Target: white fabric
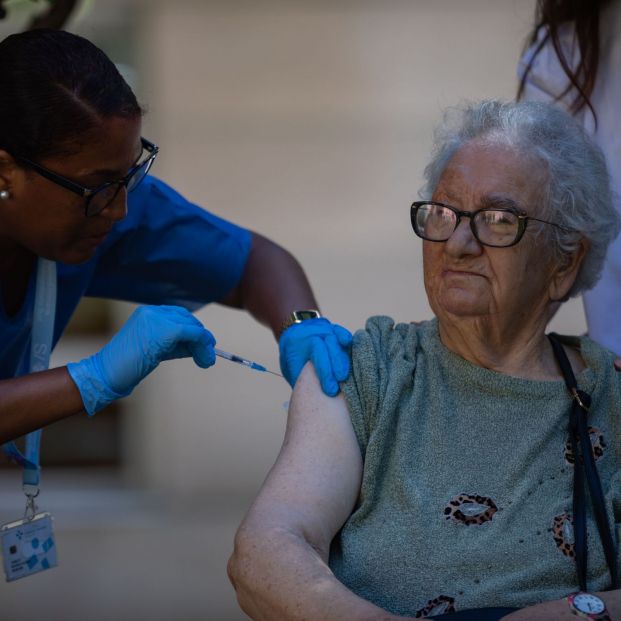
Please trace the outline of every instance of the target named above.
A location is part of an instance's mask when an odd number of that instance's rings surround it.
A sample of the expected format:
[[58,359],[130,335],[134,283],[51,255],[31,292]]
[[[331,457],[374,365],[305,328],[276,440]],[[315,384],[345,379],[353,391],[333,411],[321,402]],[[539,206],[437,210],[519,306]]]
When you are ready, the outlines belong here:
[[[604,152],[609,170],[617,210],[621,212],[621,36],[614,36],[621,33],[621,0],[613,0],[602,13],[600,24],[600,58],[594,91],[590,99],[597,114],[597,127],[588,107],[583,108],[577,116],[583,123],[585,128]],[[590,338],[621,356],[621,235],[610,245],[601,279],[593,289],[583,294],[583,299]],[[552,101],[567,87],[568,79],[563,71],[551,42],[547,42],[536,58],[526,81],[523,100]],[[579,55],[572,25],[568,24],[559,33],[566,58],[577,64]],[[537,43],[523,54],[518,67],[520,80],[536,48]],[[572,103],[576,91],[572,91],[559,102],[566,108]],[[539,33],[540,41],[544,34],[543,30]]]

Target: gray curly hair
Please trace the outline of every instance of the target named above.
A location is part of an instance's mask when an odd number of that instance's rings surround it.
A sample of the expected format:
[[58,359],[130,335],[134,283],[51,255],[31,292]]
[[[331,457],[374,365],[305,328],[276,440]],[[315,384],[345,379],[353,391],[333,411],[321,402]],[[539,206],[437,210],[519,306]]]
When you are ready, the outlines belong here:
[[564,228],[548,226],[543,233],[550,241],[557,260],[563,262],[578,249],[582,237],[588,241],[588,248],[575,281],[569,293],[569,298],[592,288],[600,277],[608,245],[615,239],[621,229],[621,219],[614,208],[607,169],[602,152],[573,118],[555,105],[538,102],[505,102],[493,100],[467,104],[446,110],[443,123],[434,132],[434,147],[431,160],[425,169],[425,184],[419,193],[424,200],[430,199],[450,159],[467,143],[475,139],[495,144],[504,144],[541,164],[545,175],[542,197],[542,209],[538,216],[556,223]]

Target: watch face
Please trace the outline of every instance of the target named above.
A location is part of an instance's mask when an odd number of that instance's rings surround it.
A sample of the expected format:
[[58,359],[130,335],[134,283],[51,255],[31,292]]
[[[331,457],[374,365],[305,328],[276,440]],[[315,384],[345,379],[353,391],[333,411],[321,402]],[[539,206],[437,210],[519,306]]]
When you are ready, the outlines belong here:
[[577,593],[573,599],[573,604],[575,608],[581,612],[591,614],[599,614],[605,610],[605,604],[599,597],[586,593]]
[[319,317],[319,313],[315,310],[303,310],[299,311],[293,311],[297,321],[302,321]]

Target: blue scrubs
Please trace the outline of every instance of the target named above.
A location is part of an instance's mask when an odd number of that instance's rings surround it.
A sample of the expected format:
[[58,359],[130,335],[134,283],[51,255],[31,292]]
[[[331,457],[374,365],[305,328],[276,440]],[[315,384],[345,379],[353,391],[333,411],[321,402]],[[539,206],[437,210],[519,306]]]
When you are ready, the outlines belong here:
[[[91,260],[78,265],[57,264],[58,286],[54,341],[55,346],[81,298],[85,296],[114,299],[146,304],[175,304],[194,310],[208,303],[221,300],[239,283],[251,246],[251,233],[218,217],[189,202],[160,180],[148,175],[128,197],[128,213],[126,218],[117,224]],[[25,373],[29,353],[35,278],[33,274],[24,304],[15,316],[7,317],[0,302],[0,380]]]

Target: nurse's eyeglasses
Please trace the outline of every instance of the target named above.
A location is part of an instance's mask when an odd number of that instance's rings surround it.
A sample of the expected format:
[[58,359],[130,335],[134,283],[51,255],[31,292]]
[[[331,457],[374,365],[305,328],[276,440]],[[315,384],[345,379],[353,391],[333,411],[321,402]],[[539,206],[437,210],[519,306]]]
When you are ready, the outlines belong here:
[[141,147],[147,154],[145,158],[135,164],[124,177],[115,181],[104,183],[94,188],[86,188],[48,169],[25,157],[13,155],[17,161],[27,166],[46,179],[68,190],[85,198],[85,213],[87,217],[99,214],[114,201],[123,186],[130,192],[136,188],[148,173],[159,151],[157,145],[141,137]]
[[432,201],[417,201],[412,204],[410,210],[412,228],[416,234],[423,239],[436,242],[444,242],[448,240],[457,228],[463,216],[469,218],[471,231],[480,244],[492,247],[509,247],[518,243],[523,236],[529,221],[534,221],[551,225],[564,230],[565,228],[555,223],[528,216],[524,213],[512,208],[484,208],[471,212],[462,211],[443,203]]

